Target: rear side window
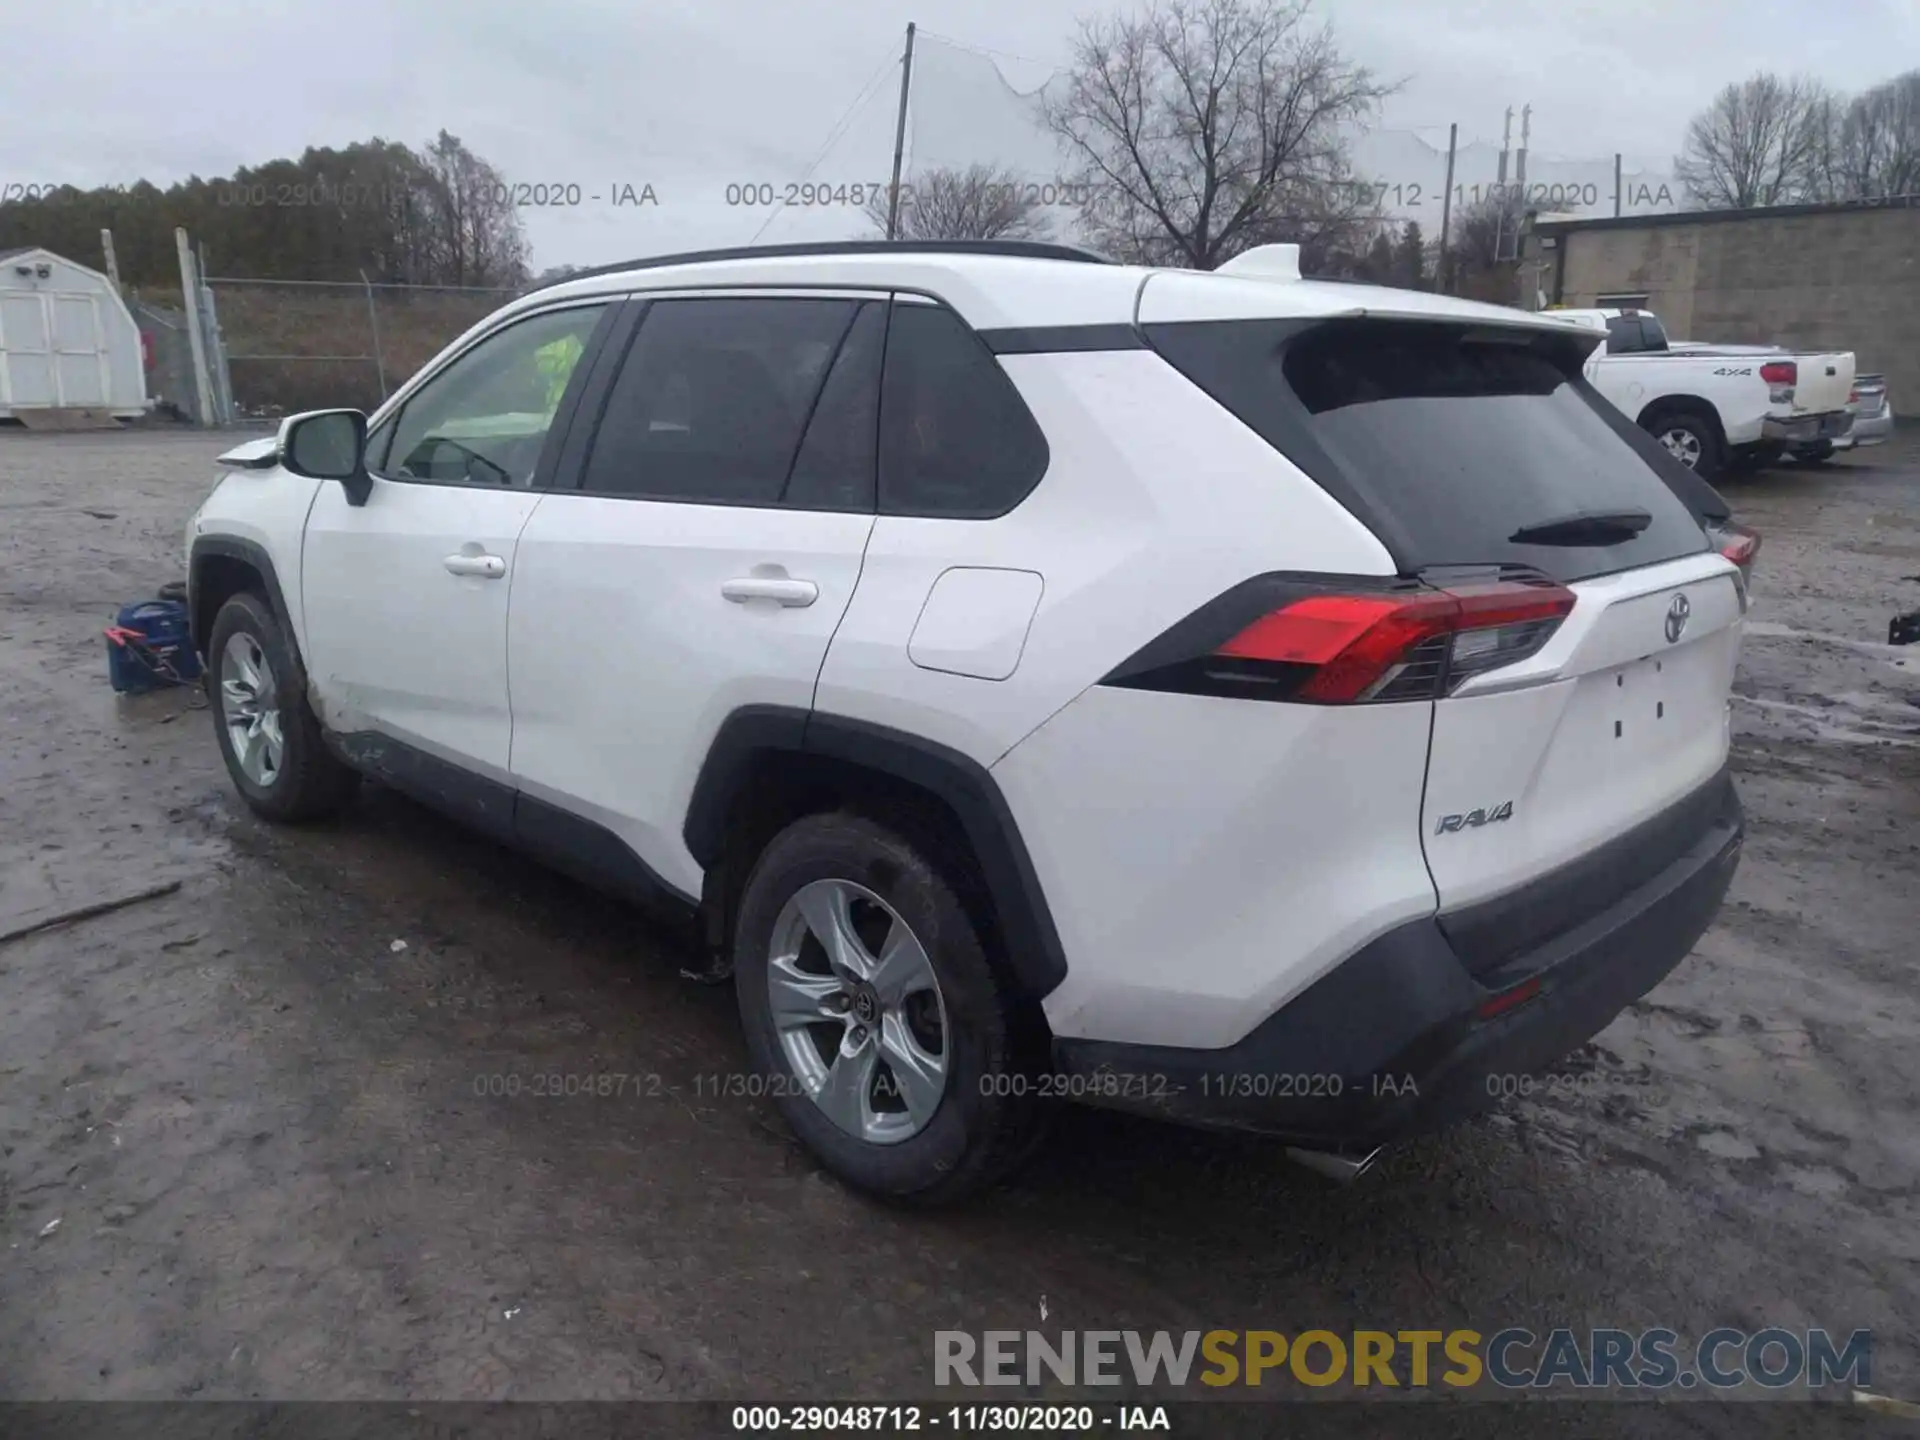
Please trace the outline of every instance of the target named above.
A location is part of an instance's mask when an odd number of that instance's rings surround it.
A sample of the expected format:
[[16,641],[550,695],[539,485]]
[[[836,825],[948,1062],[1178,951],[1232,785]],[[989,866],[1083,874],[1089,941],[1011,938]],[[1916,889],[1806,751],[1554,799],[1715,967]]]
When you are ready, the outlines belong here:
[[886,304],[863,303],[820,393],[781,500],[798,508],[872,512],[875,506],[877,441],[882,359],[886,336]]
[[785,298],[659,300],[650,306],[609,394],[585,469],[583,488],[589,492],[663,500],[777,506],[831,364],[855,316],[857,301]]
[[933,305],[895,303],[887,337],[881,412],[879,497],[882,514],[988,519],[1008,512],[1032,490],[1046,469],[1049,451],[1043,434],[999,364],[975,334],[952,312]]
[[[1520,565],[1565,582],[1670,559],[1707,548],[1701,525],[1631,437],[1632,429],[1580,376],[1586,345],[1580,338],[1448,323],[1343,319],[1317,322],[1255,320],[1149,327],[1149,339],[1175,366],[1300,467],[1378,535],[1404,573],[1444,565]],[[1645,516],[1637,533],[1583,531],[1580,516]],[[1529,538],[1557,532],[1557,544]]]
[[1632,353],[1646,349],[1644,334],[1639,317],[1636,313],[1611,317],[1607,320],[1608,332],[1607,349],[1609,353]]

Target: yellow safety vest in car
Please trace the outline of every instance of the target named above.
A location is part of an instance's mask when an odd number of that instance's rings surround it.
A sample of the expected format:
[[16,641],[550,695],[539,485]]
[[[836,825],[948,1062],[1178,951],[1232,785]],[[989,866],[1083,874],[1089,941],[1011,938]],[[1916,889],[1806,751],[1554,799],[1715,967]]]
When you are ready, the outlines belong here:
[[580,339],[572,335],[568,335],[540,347],[535,353],[535,364],[546,385],[545,408],[549,419],[556,412],[571,374],[583,353],[584,347]]

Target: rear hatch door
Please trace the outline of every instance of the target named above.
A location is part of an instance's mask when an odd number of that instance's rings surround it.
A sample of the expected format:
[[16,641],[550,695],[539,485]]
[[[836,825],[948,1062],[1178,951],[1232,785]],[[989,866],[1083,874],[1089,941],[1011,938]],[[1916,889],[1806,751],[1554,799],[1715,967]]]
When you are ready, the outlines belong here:
[[[1513,666],[1471,677],[1436,704],[1422,817],[1425,850],[1445,912],[1520,890],[1648,823],[1713,780],[1727,762],[1728,702],[1741,632],[1742,601],[1736,570],[1716,553],[1573,582],[1576,605],[1542,650]],[[1491,934],[1462,949],[1489,966],[1506,957],[1502,937]],[[1617,898],[1591,893],[1564,897],[1568,908]],[[1689,837],[1676,835],[1670,860]]]
[[[1159,352],[1349,508],[1383,540],[1402,574],[1448,590],[1521,583],[1563,591],[1564,613],[1547,631],[1471,630],[1455,636],[1447,676],[1434,698],[1425,794],[1408,797],[1407,824],[1418,824],[1443,915],[1519,890],[1674,810],[1713,781],[1726,762],[1728,701],[1744,603],[1737,567],[1714,550],[1700,522],[1699,488],[1666,452],[1596,393],[1581,372],[1596,335],[1570,327],[1369,314],[1154,322],[1155,279],[1142,297],[1143,332]],[[1582,903],[1603,903],[1605,881],[1585,888]]]

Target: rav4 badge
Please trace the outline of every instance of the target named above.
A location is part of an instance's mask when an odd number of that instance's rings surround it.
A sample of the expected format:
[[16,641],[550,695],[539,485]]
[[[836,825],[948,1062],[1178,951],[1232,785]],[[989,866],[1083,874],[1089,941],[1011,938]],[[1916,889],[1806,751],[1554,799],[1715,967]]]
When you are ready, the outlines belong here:
[[1495,806],[1459,814],[1451,814],[1440,816],[1434,834],[1445,834],[1457,832],[1466,828],[1476,828],[1492,823],[1509,819],[1513,812],[1513,803],[1509,799]]

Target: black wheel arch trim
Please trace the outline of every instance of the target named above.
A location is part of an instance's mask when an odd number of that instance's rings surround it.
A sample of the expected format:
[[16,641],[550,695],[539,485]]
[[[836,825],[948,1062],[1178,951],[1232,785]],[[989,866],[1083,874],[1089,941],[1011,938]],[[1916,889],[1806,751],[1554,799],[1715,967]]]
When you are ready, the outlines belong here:
[[197,651],[204,657],[215,615],[201,616],[201,580],[204,559],[214,557],[240,561],[250,566],[259,574],[266,588],[268,602],[290,645],[298,652],[298,642],[275,566],[265,547],[256,542],[239,537],[216,534],[203,534],[194,538],[190,549],[187,581],[189,622],[192,641]]
[[865,721],[780,706],[749,706],[733,711],[719,727],[697,778],[683,826],[683,839],[696,861],[710,870],[722,856],[729,812],[756,764],[768,754],[789,753],[830,759],[886,775],[934,795],[951,809],[969,842],[999,922],[1012,977],[1025,995],[1037,1001],[1055,989],[1067,974],[1065,956],[1045,895],[1010,807],[987,768],[965,754],[922,737]]

